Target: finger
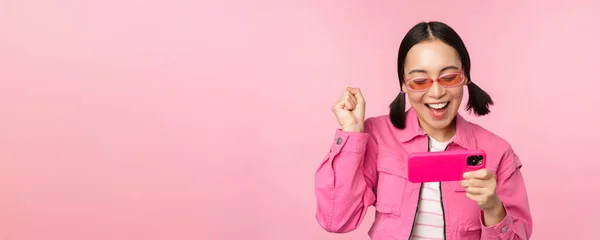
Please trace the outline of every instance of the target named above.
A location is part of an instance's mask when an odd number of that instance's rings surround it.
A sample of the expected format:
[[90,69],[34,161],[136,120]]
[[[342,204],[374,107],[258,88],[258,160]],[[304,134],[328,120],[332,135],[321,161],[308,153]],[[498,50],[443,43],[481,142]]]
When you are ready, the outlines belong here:
[[355,105],[357,105],[358,104],[357,99],[353,96],[352,95],[347,98]]
[[462,188],[466,188],[469,187],[469,180],[467,179],[463,180],[460,182],[460,184]]
[[351,92],[350,88],[348,88],[344,91],[343,96],[348,96],[353,95]]
[[345,102],[343,98],[339,98],[341,99],[338,99],[338,101],[336,101],[333,107],[334,112],[336,110],[341,110],[345,109]]
[[463,188],[470,187],[483,187],[487,186],[487,184],[485,180],[478,179],[474,178],[469,178],[471,179],[466,179],[461,181],[461,185]]
[[479,187],[468,187],[465,189],[468,194],[475,195],[482,195],[486,193],[487,192],[485,188]]
[[354,104],[348,99],[344,99],[344,109],[347,110],[353,110],[355,108],[355,104]]
[[358,88],[351,88],[349,89],[352,94],[356,97],[357,101],[357,103],[361,103],[360,104],[364,103],[364,98],[360,89]]
[[348,87],[345,89],[344,96],[352,96],[356,93],[354,93],[354,88],[350,87]]
[[482,171],[482,175],[483,175],[481,179],[487,180],[492,179],[495,177],[493,172],[487,169],[481,169]]
[[474,201],[478,202],[480,197],[479,195],[472,194],[468,192],[464,195],[466,195],[466,197]]
[[493,173],[487,169],[482,169],[474,171],[468,172],[467,172],[462,176],[467,179],[473,178],[487,180],[487,179],[491,179],[493,175]]
[[351,92],[348,88],[344,93],[342,97],[344,98],[348,98],[356,105],[358,103],[356,98]]

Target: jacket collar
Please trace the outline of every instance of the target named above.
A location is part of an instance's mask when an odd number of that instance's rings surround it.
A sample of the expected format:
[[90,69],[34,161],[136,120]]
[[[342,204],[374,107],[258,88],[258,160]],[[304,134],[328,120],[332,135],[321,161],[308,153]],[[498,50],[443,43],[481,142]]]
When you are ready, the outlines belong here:
[[[456,119],[456,132],[452,142],[466,149],[476,149],[477,147],[475,139],[473,132],[473,127],[470,122],[465,119],[457,112]],[[426,136],[426,134],[419,125],[418,118],[415,110],[411,107],[406,113],[406,126],[404,130],[399,130],[401,131],[398,135],[400,141],[405,142],[409,141],[419,136]]]

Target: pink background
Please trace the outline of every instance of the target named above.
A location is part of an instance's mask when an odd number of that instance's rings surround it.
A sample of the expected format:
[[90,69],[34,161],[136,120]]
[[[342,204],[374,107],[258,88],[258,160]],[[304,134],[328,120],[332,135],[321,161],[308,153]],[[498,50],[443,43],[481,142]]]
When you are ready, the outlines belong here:
[[522,159],[534,218],[534,239],[577,239],[596,236],[600,217],[600,185],[598,181],[598,72],[600,5],[599,1],[546,1],[542,4],[492,1],[422,1],[408,4],[397,1],[132,1],[0,0],[0,240],[194,239],[284,239],[289,240],[364,239],[373,219],[373,209],[357,231],[344,236],[326,233],[315,221],[314,171],[329,147],[337,124],[329,107],[348,85],[361,87],[367,100],[367,116],[383,114],[399,89],[395,69],[397,48],[403,35],[413,24],[423,20],[443,20],[460,32],[472,54],[472,79],[491,94],[497,103],[489,116],[482,118],[467,117],[510,141]]

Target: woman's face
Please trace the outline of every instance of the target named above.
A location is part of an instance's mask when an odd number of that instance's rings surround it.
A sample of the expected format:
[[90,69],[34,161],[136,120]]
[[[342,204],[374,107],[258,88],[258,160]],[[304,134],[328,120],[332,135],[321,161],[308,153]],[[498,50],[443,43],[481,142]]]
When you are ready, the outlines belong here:
[[[452,122],[457,113],[463,97],[463,87],[467,81],[462,74],[462,65],[459,57],[455,49],[441,41],[437,40],[430,40],[418,44],[412,47],[407,54],[405,64],[405,80],[416,79],[409,86],[413,86],[412,89],[405,83],[402,87],[406,93],[410,103],[418,115],[421,127],[426,130],[438,130],[447,128]],[[445,87],[436,81],[427,89],[426,78],[439,79],[446,85],[454,85],[450,87]],[[414,89],[422,88],[420,92]]]

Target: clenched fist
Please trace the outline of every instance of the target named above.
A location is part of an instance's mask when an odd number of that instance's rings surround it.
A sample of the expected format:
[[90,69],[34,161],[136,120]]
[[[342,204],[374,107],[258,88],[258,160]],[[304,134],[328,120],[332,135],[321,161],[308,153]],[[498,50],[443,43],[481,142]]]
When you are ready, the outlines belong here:
[[365,101],[359,88],[355,88],[347,87],[344,93],[335,103],[332,107],[332,110],[336,116],[337,120],[341,127],[342,131],[355,132],[364,132],[365,108]]

